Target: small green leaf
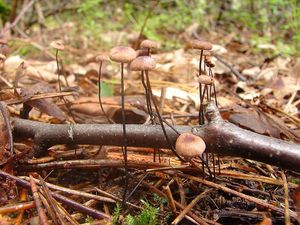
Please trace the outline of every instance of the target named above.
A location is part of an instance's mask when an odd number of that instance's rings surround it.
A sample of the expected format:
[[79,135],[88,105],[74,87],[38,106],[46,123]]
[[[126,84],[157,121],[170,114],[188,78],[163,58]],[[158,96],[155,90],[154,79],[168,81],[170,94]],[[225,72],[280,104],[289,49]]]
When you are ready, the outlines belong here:
[[109,84],[107,84],[103,82],[101,82],[101,96],[105,97],[106,95],[106,97],[109,96],[113,96],[113,86]]

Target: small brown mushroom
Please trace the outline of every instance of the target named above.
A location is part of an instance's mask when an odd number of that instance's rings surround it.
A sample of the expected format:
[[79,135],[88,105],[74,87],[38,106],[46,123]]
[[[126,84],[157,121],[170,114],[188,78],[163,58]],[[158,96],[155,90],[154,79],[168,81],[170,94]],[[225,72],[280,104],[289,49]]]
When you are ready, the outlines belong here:
[[212,44],[210,42],[198,40],[193,40],[192,42],[191,40],[191,45],[194,49],[207,50],[211,50],[212,48]]
[[155,60],[152,57],[148,56],[139,56],[131,62],[130,67],[131,70],[136,71],[141,71],[141,79],[145,92],[147,105],[147,109],[150,116],[151,122],[154,123],[153,113],[151,101],[151,97],[150,93],[152,93],[150,82],[149,78],[148,73],[149,70],[153,70],[155,68],[156,64]]
[[130,69],[134,71],[139,71],[152,70],[156,67],[156,63],[154,59],[152,57],[148,56],[139,56],[132,61],[130,65]]
[[142,48],[146,48],[148,52],[148,55],[150,55],[151,48],[152,49],[157,49],[159,47],[157,42],[150,40],[146,40],[148,39],[144,40],[141,42],[141,43],[140,47]]
[[127,144],[126,125],[125,104],[125,100],[124,69],[124,63],[128,63],[132,61],[132,60],[136,58],[136,51],[133,49],[129,47],[123,46],[118,46],[113,48],[110,52],[109,57],[112,61],[119,62],[121,65],[121,102],[122,122],[123,131],[124,143],[123,151],[124,159],[124,163],[125,171],[126,175],[124,192],[123,194],[122,207],[124,207],[126,199],[126,195],[128,186],[128,163],[127,148],[128,142]]
[[95,59],[97,63],[98,62],[101,63],[99,62],[109,61],[110,60],[107,54],[100,54],[98,55],[97,55]]
[[65,48],[62,40],[56,40],[58,41],[54,41],[50,43],[50,46],[55,49],[59,51],[63,51],[64,49]]
[[176,143],[176,152],[181,156],[184,158],[189,161],[193,158],[199,156],[201,156],[205,150],[206,146],[206,145],[202,138],[191,133],[183,133],[177,138]]
[[124,46],[118,46],[111,49],[109,56],[109,58],[113,61],[122,63],[126,63],[130,62],[134,59],[136,58],[136,51],[130,47]]
[[213,78],[209,76],[205,75],[200,75],[198,78],[199,83],[207,85],[211,85],[213,82]]

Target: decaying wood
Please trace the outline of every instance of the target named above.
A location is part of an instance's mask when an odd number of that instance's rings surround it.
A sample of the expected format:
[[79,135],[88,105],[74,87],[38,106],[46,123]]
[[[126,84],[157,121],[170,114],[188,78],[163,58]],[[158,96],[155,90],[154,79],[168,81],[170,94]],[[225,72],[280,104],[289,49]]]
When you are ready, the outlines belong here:
[[[208,152],[231,156],[236,156],[250,159],[278,166],[282,168],[300,172],[300,145],[278,139],[265,136],[240,128],[222,119],[219,112],[212,102],[206,109],[206,116],[208,123],[202,126],[174,126],[179,133],[190,132],[203,138],[206,144]],[[44,154],[47,149],[52,146],[58,144],[77,144],[106,145],[123,146],[124,142],[122,130],[122,125],[116,124],[64,124],[54,125],[15,118],[13,121],[13,133],[15,137],[32,138],[34,142],[35,150],[36,155]],[[161,125],[127,125],[127,132],[128,146],[139,147],[170,148],[161,129]],[[170,140],[173,145],[175,144],[178,134],[170,128],[166,128],[167,133]]]

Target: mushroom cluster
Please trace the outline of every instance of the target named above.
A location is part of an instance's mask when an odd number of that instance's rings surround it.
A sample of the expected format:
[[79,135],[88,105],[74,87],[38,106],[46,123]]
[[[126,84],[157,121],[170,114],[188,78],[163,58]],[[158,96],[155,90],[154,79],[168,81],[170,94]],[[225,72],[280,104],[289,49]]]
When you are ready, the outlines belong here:
[[199,67],[197,76],[198,78],[200,103],[199,116],[198,120],[200,125],[205,123],[204,118],[204,104],[211,101],[211,97],[214,92],[215,101],[216,103],[215,87],[213,74],[211,68],[215,66],[214,65],[210,59],[212,47],[213,47],[211,43],[206,41],[196,40],[192,40],[190,44],[193,49],[195,49],[200,50]]

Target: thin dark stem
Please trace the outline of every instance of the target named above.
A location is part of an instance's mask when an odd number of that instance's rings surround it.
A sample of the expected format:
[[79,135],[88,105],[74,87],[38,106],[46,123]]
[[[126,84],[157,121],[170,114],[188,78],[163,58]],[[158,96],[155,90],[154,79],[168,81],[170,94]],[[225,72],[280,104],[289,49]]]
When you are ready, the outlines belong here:
[[[199,119],[199,125],[203,124],[202,120],[203,114],[203,110],[201,106],[201,104],[200,102],[199,111],[199,116],[198,121]],[[201,103],[203,97],[202,94],[202,85],[199,81],[199,94],[200,101]]]
[[141,76],[142,84],[144,88],[146,97],[146,101],[148,113],[150,116],[150,118],[153,125],[154,123],[153,112],[151,102],[151,100],[149,96],[149,93],[147,85],[145,81],[145,76],[144,78],[145,74],[144,71],[141,71]]
[[199,75],[203,74],[202,73],[202,69],[201,71],[202,67],[202,61],[203,55],[203,51],[202,49],[200,53],[199,66]]
[[215,182],[216,176],[215,163],[215,156],[213,153],[212,155],[213,169],[213,176]]
[[[204,87],[202,94],[200,90],[200,97],[201,95],[200,102],[200,109],[199,111],[201,114],[200,113],[201,117],[200,124],[198,125],[203,125],[205,121],[204,116],[204,110],[203,103],[205,94],[207,87],[205,84]],[[199,82],[200,86],[201,86],[201,85]]]
[[[212,85],[214,94],[215,102],[216,106],[218,107],[217,97],[216,92],[215,84],[214,81]],[[210,76],[214,78],[214,77],[211,67],[209,67],[209,72]]]
[[60,74],[59,61],[58,54],[58,50],[56,50],[56,56],[55,54],[56,59],[57,67],[58,83],[59,92],[61,92],[61,87],[60,78]]
[[[58,83],[59,92],[61,93],[62,92],[61,89],[60,73],[59,61],[58,54],[58,50],[56,50],[56,56],[55,54],[57,66]],[[65,104],[68,111],[73,120],[75,121],[75,119],[70,108],[69,109],[69,105],[65,98],[62,95],[61,98]],[[64,75],[65,81],[66,79]],[[61,63],[63,66],[62,62]]]
[[[161,116],[162,121],[170,128],[177,134],[180,135],[181,133],[171,124],[165,119]],[[158,115],[154,112],[153,111],[153,116],[154,116],[158,118]]]
[[100,61],[98,75],[98,90],[99,90],[98,94],[99,104],[103,114],[106,118],[109,123],[114,123],[108,116],[105,111],[103,107],[101,96],[101,83],[102,67],[103,61]]
[[125,106],[125,96],[124,77],[124,65],[125,64],[121,63],[121,96],[122,114],[122,124],[123,130],[124,146],[122,146],[124,158],[124,166],[126,174],[125,179],[125,186],[123,196],[122,205],[123,210],[126,204],[126,195],[128,187],[128,170],[127,151],[127,146],[128,144],[126,132],[126,125]]
[[63,63],[62,59],[60,60],[61,64],[61,71],[64,79],[66,83],[66,86],[69,87],[69,84],[67,79],[66,74]]
[[129,195],[127,196],[126,201],[127,202],[134,193],[139,186],[142,182],[148,175],[148,173],[144,174],[143,176],[133,189]]
[[154,106],[160,123],[161,127],[167,142],[170,147],[170,148],[172,151],[180,160],[185,161],[181,156],[179,156],[174,147],[171,143],[171,142],[168,136],[164,125],[163,122],[162,118],[159,112],[159,110],[155,101],[152,91],[150,80],[148,75],[148,71],[145,71],[146,79],[149,93],[151,100],[152,98],[153,104]]

